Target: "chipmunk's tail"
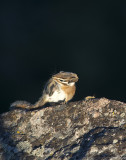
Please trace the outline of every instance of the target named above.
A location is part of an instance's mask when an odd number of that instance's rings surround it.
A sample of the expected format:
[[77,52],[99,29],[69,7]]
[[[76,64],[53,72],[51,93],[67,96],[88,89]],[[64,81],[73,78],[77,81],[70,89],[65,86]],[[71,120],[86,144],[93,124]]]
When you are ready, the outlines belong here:
[[18,108],[31,109],[38,108],[44,105],[47,101],[47,100],[46,96],[44,96],[40,97],[40,99],[34,104],[32,104],[26,101],[17,101],[11,104],[10,107],[11,108]]
[[28,103],[30,102],[24,101],[15,101],[17,102],[13,102],[10,106],[10,108],[27,108],[25,109],[30,108],[31,108],[32,104]]
[[44,106],[47,101],[47,99],[46,95],[42,95],[39,99],[35,104],[30,107],[32,108],[36,108]]

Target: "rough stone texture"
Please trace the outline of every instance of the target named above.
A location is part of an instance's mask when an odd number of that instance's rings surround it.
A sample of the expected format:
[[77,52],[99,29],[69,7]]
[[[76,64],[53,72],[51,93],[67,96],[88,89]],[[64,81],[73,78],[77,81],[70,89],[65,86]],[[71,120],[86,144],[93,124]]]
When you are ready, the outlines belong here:
[[0,116],[0,159],[3,160],[76,160],[126,160],[126,104],[118,101],[110,100],[104,98],[99,99],[90,99],[85,101],[71,102],[66,105],[60,105],[48,107],[42,109],[29,111],[25,110],[15,109],[1,115]]

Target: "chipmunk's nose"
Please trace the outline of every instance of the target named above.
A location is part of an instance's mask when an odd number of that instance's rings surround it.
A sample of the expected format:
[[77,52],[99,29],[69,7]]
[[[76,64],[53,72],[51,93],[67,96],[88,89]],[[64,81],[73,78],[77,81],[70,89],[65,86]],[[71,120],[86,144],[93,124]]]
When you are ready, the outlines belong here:
[[76,82],[80,79],[78,78],[79,77],[75,78],[75,82]]
[[79,78],[78,77],[77,75],[71,78],[71,82],[77,82]]
[[76,76],[77,82],[79,78],[76,73]]

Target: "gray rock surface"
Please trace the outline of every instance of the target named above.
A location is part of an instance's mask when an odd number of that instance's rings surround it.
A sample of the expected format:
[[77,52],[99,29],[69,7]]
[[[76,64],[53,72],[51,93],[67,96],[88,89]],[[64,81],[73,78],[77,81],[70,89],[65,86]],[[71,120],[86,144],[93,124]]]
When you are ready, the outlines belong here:
[[95,99],[84,100],[76,102],[71,102],[66,105],[59,105],[43,108],[36,110],[29,111],[27,110],[15,109],[8,112],[0,115],[0,159],[3,160],[126,160],[126,104],[118,101],[113,100],[109,100],[105,98]]

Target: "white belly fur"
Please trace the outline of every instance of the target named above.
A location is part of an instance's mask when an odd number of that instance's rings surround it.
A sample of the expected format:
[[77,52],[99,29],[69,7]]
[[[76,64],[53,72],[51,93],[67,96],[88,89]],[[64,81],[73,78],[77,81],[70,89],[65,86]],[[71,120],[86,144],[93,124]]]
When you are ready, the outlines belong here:
[[57,91],[54,92],[52,96],[48,97],[48,102],[56,102],[64,100],[66,97],[64,91],[60,90],[59,92]]

